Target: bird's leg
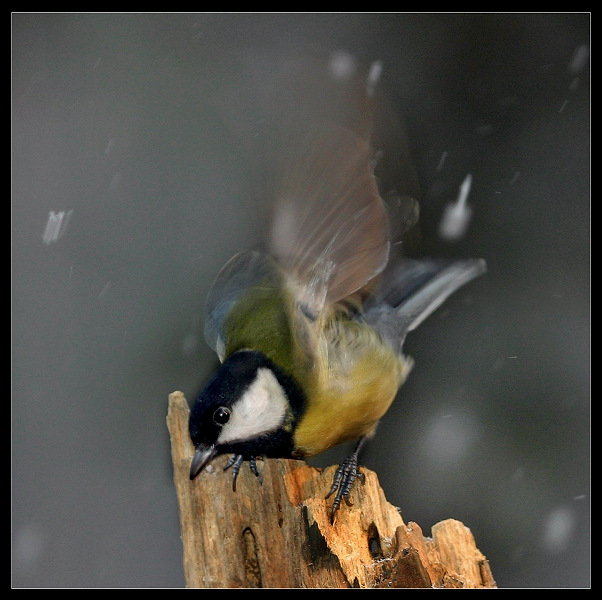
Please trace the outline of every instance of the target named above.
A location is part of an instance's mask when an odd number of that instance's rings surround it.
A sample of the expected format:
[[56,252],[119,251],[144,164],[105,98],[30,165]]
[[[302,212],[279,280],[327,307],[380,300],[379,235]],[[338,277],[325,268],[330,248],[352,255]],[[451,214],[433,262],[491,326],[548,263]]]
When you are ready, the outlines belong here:
[[228,461],[228,462],[224,468],[224,471],[231,467],[232,467],[233,479],[232,478],[233,490],[235,493],[236,489],[236,480],[238,476],[241,466],[244,460],[243,455],[239,455],[233,454]]
[[[233,479],[232,481],[233,487],[233,491],[236,492],[236,481],[240,471],[241,466],[245,458],[242,454],[233,454],[229,459],[227,463],[224,468],[224,472],[225,471],[232,466]],[[262,479],[260,474],[257,468],[256,457],[249,457],[249,463],[250,469],[255,476],[259,479],[260,483],[262,483]]]
[[363,446],[370,436],[362,436],[353,452],[338,468],[335,473],[332,486],[329,492],[326,496],[328,499],[336,490],[337,492],[333,504],[331,514],[331,523],[334,523],[335,516],[341,505],[341,500],[344,500],[348,506],[353,506],[349,498],[352,486],[357,476],[363,481],[365,478],[363,473],[359,472],[358,463],[358,456]]
[[262,478],[257,468],[256,457],[252,456],[249,460],[249,464],[251,472],[257,477],[261,485],[262,483]]

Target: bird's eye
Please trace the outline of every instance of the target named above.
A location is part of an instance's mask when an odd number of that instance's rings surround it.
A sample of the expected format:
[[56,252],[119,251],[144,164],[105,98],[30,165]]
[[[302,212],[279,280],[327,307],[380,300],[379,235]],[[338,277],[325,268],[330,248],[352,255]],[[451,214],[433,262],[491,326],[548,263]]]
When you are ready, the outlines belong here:
[[216,424],[223,425],[228,422],[230,417],[231,413],[230,409],[226,407],[219,407],[214,413],[213,418]]

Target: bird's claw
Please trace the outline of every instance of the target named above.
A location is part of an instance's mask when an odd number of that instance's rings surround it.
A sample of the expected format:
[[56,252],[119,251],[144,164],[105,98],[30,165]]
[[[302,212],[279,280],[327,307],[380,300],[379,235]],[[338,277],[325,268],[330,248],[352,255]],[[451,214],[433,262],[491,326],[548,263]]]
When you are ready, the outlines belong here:
[[353,454],[344,461],[336,470],[331,488],[325,498],[329,498],[336,490],[336,493],[331,512],[331,524],[334,524],[336,514],[340,507],[342,499],[349,506],[354,506],[350,498],[350,494],[353,484],[358,477],[364,483],[365,478],[364,474],[359,471],[357,460],[357,455]]
[[[232,466],[233,479],[232,480],[232,486],[234,493],[236,490],[236,481],[242,464],[245,458],[242,454],[234,454],[229,459],[224,468],[224,472]],[[262,484],[262,479],[257,467],[256,457],[252,457],[248,458],[250,470],[259,480],[260,484]]]

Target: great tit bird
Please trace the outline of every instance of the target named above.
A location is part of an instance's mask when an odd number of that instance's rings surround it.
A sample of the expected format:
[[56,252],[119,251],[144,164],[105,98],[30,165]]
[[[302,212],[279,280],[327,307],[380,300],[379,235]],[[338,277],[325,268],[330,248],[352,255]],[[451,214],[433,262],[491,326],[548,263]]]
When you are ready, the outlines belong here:
[[295,160],[286,167],[276,196],[267,250],[242,252],[233,257],[222,269],[211,288],[206,305],[205,337],[222,363],[191,408],[189,431],[195,450],[189,477],[194,480],[213,458],[224,453],[233,455],[226,468],[233,466],[233,488],[243,460],[257,476],[256,457],[307,459],[343,442],[358,440],[353,453],[338,467],[329,496],[336,492],[331,511],[332,520],[344,499],[348,504],[353,482],[358,476],[358,454],[395,398],[412,367],[413,360],[402,352],[404,338],[452,293],[486,270],[483,259],[440,260],[417,260],[405,258],[389,263],[392,240],[397,233],[377,186],[369,140],[346,127],[330,124],[318,127],[303,140],[296,140]]

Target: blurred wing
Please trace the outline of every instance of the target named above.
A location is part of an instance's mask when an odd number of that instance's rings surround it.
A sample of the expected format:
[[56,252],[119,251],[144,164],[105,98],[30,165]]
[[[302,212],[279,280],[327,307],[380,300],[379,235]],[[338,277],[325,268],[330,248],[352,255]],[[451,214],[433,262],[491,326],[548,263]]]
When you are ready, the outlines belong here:
[[328,124],[299,140],[292,140],[293,147],[285,163],[284,178],[278,192],[270,243],[270,250],[293,277],[295,298],[314,316],[327,304],[331,304],[346,297],[361,288],[385,268],[389,253],[389,235],[387,215],[374,178],[369,143],[346,128]]
[[260,285],[267,289],[273,288],[276,295],[281,286],[281,279],[279,268],[271,257],[256,251],[246,251],[237,254],[226,263],[217,276],[209,292],[206,303],[205,337],[208,344],[218,355],[220,362],[224,360],[225,352],[224,323],[235,303],[250,287]]

